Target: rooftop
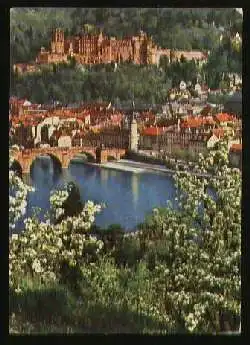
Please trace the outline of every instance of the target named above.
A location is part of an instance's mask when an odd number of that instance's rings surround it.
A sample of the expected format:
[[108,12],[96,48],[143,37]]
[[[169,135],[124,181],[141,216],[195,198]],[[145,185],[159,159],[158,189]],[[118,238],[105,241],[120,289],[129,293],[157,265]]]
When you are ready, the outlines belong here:
[[160,127],[147,127],[149,128],[144,128],[142,131],[142,133],[143,135],[152,136],[162,135],[166,130],[166,128]]
[[215,119],[220,122],[224,122],[233,121],[235,120],[235,117],[227,113],[220,113],[215,115]]

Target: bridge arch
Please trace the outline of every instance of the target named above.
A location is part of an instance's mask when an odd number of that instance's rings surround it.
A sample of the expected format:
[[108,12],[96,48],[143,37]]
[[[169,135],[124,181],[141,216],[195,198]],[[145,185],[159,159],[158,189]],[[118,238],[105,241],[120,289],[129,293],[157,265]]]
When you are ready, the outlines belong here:
[[95,157],[94,153],[86,151],[82,151],[81,154],[84,156],[82,157],[86,157],[87,161],[90,162],[94,163],[96,160],[96,155]]
[[72,162],[72,160],[78,158],[82,160],[83,161],[94,163],[96,162],[96,157],[94,152],[92,152],[83,150],[72,154],[70,158],[69,156],[69,160],[68,164],[69,166]]
[[[55,172],[61,173],[62,169],[62,162],[60,157],[53,153],[47,152],[46,151],[43,153],[37,153],[35,156],[31,157],[29,166],[28,171],[30,174],[31,176],[32,174],[33,167],[37,159],[42,156],[46,156],[51,159],[53,166],[54,173]],[[42,168],[47,166],[45,162],[43,166],[42,164]]]
[[115,159],[117,158],[113,155],[107,155],[107,161],[109,162],[117,160]]

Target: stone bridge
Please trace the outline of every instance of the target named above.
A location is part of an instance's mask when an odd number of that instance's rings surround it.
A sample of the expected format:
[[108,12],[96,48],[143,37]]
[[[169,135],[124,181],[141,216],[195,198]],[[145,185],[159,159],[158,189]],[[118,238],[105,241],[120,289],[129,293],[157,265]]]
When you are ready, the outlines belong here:
[[125,149],[121,149],[113,148],[115,149],[106,148],[102,149],[90,147],[74,147],[70,148],[52,147],[42,148],[26,149],[18,151],[19,150],[11,150],[11,154],[15,160],[19,163],[23,173],[30,173],[30,169],[33,162],[36,158],[42,155],[48,155],[52,158],[54,162],[58,163],[62,168],[68,168],[70,162],[76,155],[81,153],[93,158],[93,162],[100,163],[107,162],[109,156],[114,158],[118,160],[125,155],[126,151]]

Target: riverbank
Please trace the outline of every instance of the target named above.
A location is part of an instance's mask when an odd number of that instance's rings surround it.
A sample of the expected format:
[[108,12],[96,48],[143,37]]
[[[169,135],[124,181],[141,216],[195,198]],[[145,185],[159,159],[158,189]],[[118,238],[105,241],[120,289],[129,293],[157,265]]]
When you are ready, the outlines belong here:
[[[173,175],[178,171],[171,169],[167,168],[163,165],[152,164],[148,163],[134,161],[130,160],[123,159],[116,161],[112,162],[108,162],[100,164],[94,163],[85,162],[83,163],[89,165],[109,169],[131,172],[136,173],[143,173],[147,172],[151,173],[155,173],[155,172],[163,174]],[[212,176],[211,174],[205,174],[189,171],[189,173],[198,177],[206,177],[208,178]]]

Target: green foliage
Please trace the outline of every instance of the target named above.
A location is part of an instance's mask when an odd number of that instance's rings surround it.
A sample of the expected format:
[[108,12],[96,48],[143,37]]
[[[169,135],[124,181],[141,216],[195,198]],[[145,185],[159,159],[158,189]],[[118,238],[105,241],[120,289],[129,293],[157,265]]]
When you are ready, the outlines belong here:
[[178,62],[175,62],[169,65],[166,70],[166,77],[172,79],[172,87],[179,87],[179,83],[183,80],[186,82],[190,82],[194,83],[195,82],[200,70],[198,65],[197,64],[194,60],[188,61],[184,60],[186,59],[182,59]]
[[[104,257],[95,265],[82,265],[81,270],[80,289],[77,294],[73,294],[66,286],[51,283],[46,285],[42,284],[30,283],[27,287],[22,286],[21,294],[10,290],[10,333],[17,333],[84,333],[165,333],[171,330],[171,324],[167,323],[165,318],[158,311],[154,301],[154,291],[151,287],[150,280],[150,273],[142,262],[134,271],[127,268],[118,269],[112,260]],[[26,277],[22,276],[22,282],[26,282]]]
[[129,236],[130,237],[123,237],[121,241],[117,244],[113,253],[113,256],[117,265],[120,266],[136,267],[137,264],[142,257],[141,245],[139,240],[140,239]]
[[241,44],[235,45],[235,41],[232,35],[230,27],[224,34],[221,42],[216,48],[212,50],[209,56],[208,61],[203,70],[205,75],[206,82],[210,88],[216,88],[221,87],[220,83],[226,81],[227,75],[229,73],[236,73],[242,76],[242,49]]
[[10,94],[16,95],[21,98],[25,97],[36,103],[46,103],[55,100],[61,101],[63,103],[94,100],[111,101],[124,101],[131,100],[131,95],[134,95],[135,101],[150,102],[156,102],[158,103],[166,101],[167,92],[171,85],[171,80],[166,77],[165,73],[159,70],[154,66],[136,66],[124,63],[120,65],[117,71],[111,70],[111,65],[99,65],[91,67],[86,66],[84,70],[79,70],[80,66],[72,67],[72,65],[60,64],[52,69],[43,68],[41,73],[30,74],[12,78]]
[[226,102],[230,97],[228,94],[209,94],[208,98],[208,102],[215,104],[225,104]]
[[42,45],[47,48],[51,38],[51,30],[55,27],[61,27],[66,29],[72,26],[71,15],[73,9],[47,8],[12,8],[10,12],[10,43],[11,59],[13,63],[18,62],[25,62],[34,60]]
[[81,197],[79,188],[77,186],[74,182],[69,182],[66,187],[67,193],[68,191],[68,196],[64,202],[63,201],[62,207],[64,211],[63,215],[57,219],[56,223],[58,224],[59,223],[64,219],[68,217],[77,216],[82,211],[83,205],[81,201]]

